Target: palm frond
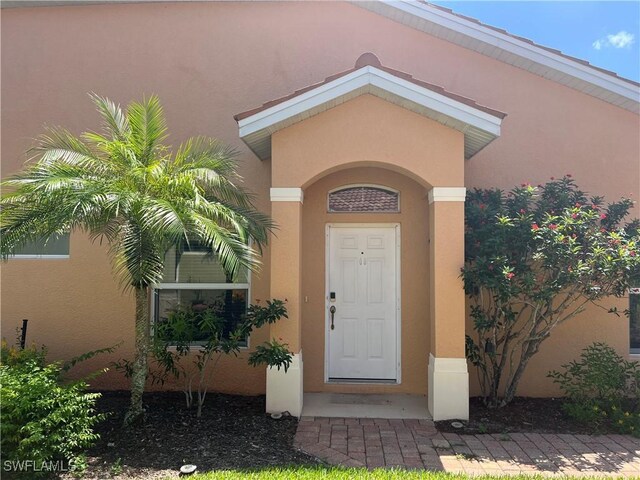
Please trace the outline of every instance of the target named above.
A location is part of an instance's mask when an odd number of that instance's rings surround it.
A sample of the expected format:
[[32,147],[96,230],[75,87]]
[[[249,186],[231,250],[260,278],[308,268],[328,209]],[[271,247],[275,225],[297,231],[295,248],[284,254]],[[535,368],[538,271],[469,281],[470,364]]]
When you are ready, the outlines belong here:
[[156,96],[128,106],[126,113],[109,99],[92,95],[105,127],[105,134],[89,132],[78,138],[63,128],[48,129],[31,151],[33,163],[0,184],[3,189],[0,205],[0,255],[6,258],[27,242],[65,233],[77,229],[88,233],[92,241],[108,241],[114,268],[126,288],[147,286],[159,282],[162,276],[164,256],[169,247],[191,239],[200,241],[216,254],[225,271],[232,276],[245,267],[255,270],[259,267],[259,253],[274,225],[268,216],[257,211],[252,202],[253,196],[240,185],[242,180],[236,170],[236,152],[218,141],[204,137],[193,138],[182,144],[174,155],[162,143],[166,136],[166,125],[160,102]]
[[134,223],[130,223],[121,228],[121,234],[119,238],[111,243],[110,251],[114,260],[114,266],[117,276],[121,279],[121,283],[125,290],[137,287],[144,287],[158,283],[162,277],[164,262],[164,251],[160,250],[158,240],[149,232],[143,231]]
[[152,154],[162,140],[166,139],[167,127],[162,107],[157,96],[153,95],[148,99],[143,101],[142,103],[134,102],[130,104],[127,110],[127,116],[129,124],[131,127],[131,140],[137,155],[140,162],[146,165],[152,157]]
[[126,142],[131,132],[131,127],[127,118],[127,117],[120,107],[108,98],[100,96],[92,92],[90,96],[97,108],[103,119],[105,132],[115,140]]
[[212,171],[219,175],[236,176],[236,163],[237,151],[215,139],[207,137],[200,136],[198,137],[193,137],[181,144],[177,151],[173,162],[178,171],[183,171],[197,169],[204,169]]
[[222,226],[215,221],[196,213],[192,215],[193,225],[193,235],[203,244],[215,252],[220,263],[226,272],[234,277],[242,267],[256,270],[259,264],[258,260],[254,257],[251,250],[243,238],[236,233]]
[[58,127],[50,127],[46,129],[46,133],[38,137],[36,145],[27,151],[31,156],[30,160],[36,160],[39,162],[50,164],[56,162],[60,162],[78,166],[91,171],[100,172],[104,171],[106,165],[96,156],[94,151],[80,139],[64,128]]

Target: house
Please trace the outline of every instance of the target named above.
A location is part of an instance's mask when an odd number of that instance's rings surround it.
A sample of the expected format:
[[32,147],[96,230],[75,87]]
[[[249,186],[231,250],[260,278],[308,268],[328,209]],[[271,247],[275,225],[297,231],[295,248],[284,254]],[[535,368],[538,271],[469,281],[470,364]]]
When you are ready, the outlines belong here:
[[[152,301],[153,318],[160,319],[175,302],[217,301],[229,294],[238,305],[274,298],[286,299],[290,318],[253,334],[239,358],[224,358],[217,367],[214,388],[226,392],[267,395],[267,410],[301,414],[306,392],[413,394],[426,396],[433,419],[467,418],[469,396],[478,393],[476,377],[465,360],[464,335],[470,328],[460,276],[463,257],[465,191],[475,187],[509,188],[524,181],[534,184],[571,172],[583,189],[613,199],[625,195],[640,196],[640,91],[638,83],[440,7],[420,2],[2,2],[2,175],[20,170],[25,152],[45,123],[65,126],[75,132],[100,128],[86,92],[97,92],[123,104],[156,92],[165,106],[173,145],[192,135],[212,135],[239,149],[245,186],[257,194],[256,207],[270,214],[279,227],[264,254],[262,271],[229,282],[216,263],[196,250],[168,254],[166,280],[155,289]],[[53,358],[67,357],[124,341],[113,359],[132,355],[134,302],[115,282],[104,245],[93,244],[81,232],[52,245],[31,247],[2,266],[2,335],[10,337],[23,318],[29,318],[29,341],[46,344]],[[597,339],[630,354],[630,322],[594,308],[559,328],[532,362],[520,386],[520,396],[548,396],[558,393],[545,373],[577,357],[582,348]],[[289,371],[254,369],[245,364],[251,347],[271,337],[282,338],[296,355]],[[126,380],[115,371],[98,379],[99,388],[127,388]],[[611,301],[624,310],[629,298]],[[104,357],[85,367],[104,365]]]

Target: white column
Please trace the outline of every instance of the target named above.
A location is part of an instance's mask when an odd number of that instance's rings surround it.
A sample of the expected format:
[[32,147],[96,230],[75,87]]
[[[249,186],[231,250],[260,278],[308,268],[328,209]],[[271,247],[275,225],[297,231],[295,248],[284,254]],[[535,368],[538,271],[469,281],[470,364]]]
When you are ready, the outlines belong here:
[[303,405],[303,373],[302,350],[293,356],[292,363],[286,372],[282,368],[279,370],[269,366],[267,370],[266,395],[266,413],[280,413],[287,412],[293,416],[300,417]]
[[271,242],[271,297],[287,301],[288,318],[281,320],[270,326],[270,334],[272,338],[282,339],[294,354],[292,363],[286,372],[282,369],[268,368],[266,378],[266,410],[269,414],[286,412],[297,417],[301,415],[303,403],[303,366],[301,344],[301,254],[302,250],[301,239],[301,223],[303,192],[301,188],[271,188],[272,217],[278,228]]
[[466,192],[465,187],[435,187],[429,192],[430,266],[430,351],[428,371],[428,402],[429,410],[434,420],[461,419],[469,419],[469,382],[467,364],[465,356],[465,332],[466,314],[463,284],[460,278],[460,269],[464,264],[464,203]]

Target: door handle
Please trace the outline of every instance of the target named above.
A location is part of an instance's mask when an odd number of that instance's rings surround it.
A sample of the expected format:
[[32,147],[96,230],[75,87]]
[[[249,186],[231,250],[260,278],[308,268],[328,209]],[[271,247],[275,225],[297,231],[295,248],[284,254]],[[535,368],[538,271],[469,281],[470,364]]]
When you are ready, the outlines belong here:
[[334,330],[334,316],[336,311],[336,307],[332,305],[330,308],[331,320],[331,324],[330,326],[331,330]]

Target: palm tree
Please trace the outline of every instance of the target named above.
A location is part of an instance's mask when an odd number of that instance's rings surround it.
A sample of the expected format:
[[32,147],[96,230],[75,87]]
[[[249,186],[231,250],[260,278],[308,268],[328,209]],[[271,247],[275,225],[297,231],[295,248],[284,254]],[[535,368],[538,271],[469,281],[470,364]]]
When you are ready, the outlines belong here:
[[107,241],[115,271],[125,290],[134,291],[136,306],[135,329],[135,352],[131,388],[131,404],[124,421],[129,425],[143,418],[142,396],[148,371],[147,361],[150,345],[149,289],[161,280],[165,253],[169,248],[182,242],[198,241],[215,253],[227,273],[232,276],[241,268],[256,269],[259,264],[258,255],[272,227],[270,219],[254,209],[251,196],[238,185],[240,178],[236,172],[235,152],[213,139],[201,137],[189,139],[175,151],[163,144],[167,131],[163,110],[157,97],[129,104],[125,111],[107,98],[91,95],[104,122],[102,133],[87,132],[78,137],[59,127],[47,129],[30,151],[32,155],[25,169],[0,184],[5,192],[0,200],[0,255],[5,259],[28,242],[55,237],[75,229],[88,233],[92,241]]

